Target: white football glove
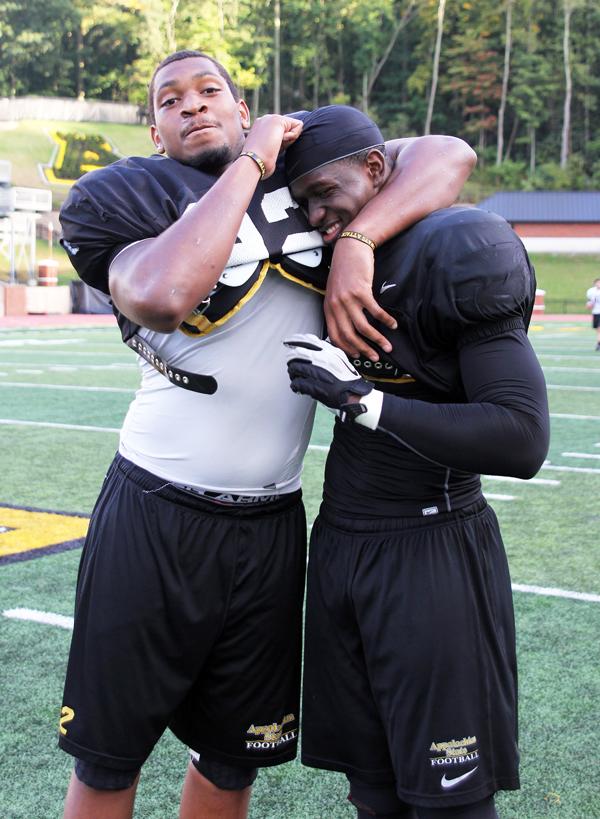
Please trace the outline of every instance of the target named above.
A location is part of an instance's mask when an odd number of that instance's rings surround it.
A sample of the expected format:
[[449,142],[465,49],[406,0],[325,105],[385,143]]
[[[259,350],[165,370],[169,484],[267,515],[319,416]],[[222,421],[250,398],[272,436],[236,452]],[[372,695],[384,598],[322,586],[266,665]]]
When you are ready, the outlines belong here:
[[[383,393],[375,389],[359,374],[343,351],[313,334],[297,334],[283,341],[287,351],[287,365],[292,391],[313,397],[332,410],[338,411],[342,421],[353,421],[371,429],[376,429],[378,425],[383,401]],[[351,395],[361,396],[360,403],[349,403]]]

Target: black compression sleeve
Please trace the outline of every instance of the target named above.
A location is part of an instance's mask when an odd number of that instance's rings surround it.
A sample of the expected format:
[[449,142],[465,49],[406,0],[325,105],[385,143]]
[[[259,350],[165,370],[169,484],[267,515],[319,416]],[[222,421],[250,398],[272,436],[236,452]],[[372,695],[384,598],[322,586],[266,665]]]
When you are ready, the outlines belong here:
[[514,330],[498,336],[472,341],[458,352],[463,385],[469,403],[437,404],[385,395],[378,429],[387,432],[424,457],[447,467],[477,473],[505,475],[529,479],[538,471],[546,455],[549,441],[549,419],[545,381],[539,364],[524,330]]

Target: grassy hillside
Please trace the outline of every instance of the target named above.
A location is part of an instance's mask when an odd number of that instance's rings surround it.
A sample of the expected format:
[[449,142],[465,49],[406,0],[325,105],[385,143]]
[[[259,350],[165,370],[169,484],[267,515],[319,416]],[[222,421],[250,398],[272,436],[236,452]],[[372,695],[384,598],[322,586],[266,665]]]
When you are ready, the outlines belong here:
[[[148,126],[127,125],[112,123],[43,121],[32,121],[4,122],[0,123],[0,159],[8,159],[12,164],[12,184],[16,186],[39,187],[47,187],[47,183],[42,175],[39,165],[49,164],[56,146],[49,134],[54,131],[98,134],[108,141],[116,153],[122,156],[135,155],[148,155],[153,152]],[[58,209],[70,187],[66,184],[50,185],[52,191],[54,208]]]

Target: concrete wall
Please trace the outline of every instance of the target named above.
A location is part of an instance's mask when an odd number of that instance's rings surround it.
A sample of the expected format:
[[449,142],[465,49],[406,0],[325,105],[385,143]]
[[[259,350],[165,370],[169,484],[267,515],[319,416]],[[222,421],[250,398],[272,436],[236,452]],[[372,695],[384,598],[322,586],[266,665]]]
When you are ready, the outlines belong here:
[[34,119],[68,121],[90,121],[135,124],[145,122],[145,118],[136,105],[124,103],[114,103],[102,101],[38,97],[28,97],[0,98],[0,121],[13,121]]
[[600,255],[600,236],[596,238],[562,237],[534,237],[522,236],[521,239],[528,252],[533,253],[581,254],[593,254]]
[[528,251],[541,253],[590,254],[600,254],[600,223],[512,223],[515,232],[519,235]]
[[598,238],[600,237],[600,222],[592,223],[563,223],[559,222],[553,223],[515,223],[512,224],[515,231],[520,237],[539,237]]

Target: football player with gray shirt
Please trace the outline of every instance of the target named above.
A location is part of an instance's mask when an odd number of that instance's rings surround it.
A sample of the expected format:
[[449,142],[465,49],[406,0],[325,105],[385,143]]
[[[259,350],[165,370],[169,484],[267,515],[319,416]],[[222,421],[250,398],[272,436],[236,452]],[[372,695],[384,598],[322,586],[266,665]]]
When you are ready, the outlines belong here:
[[[109,470],[91,518],[79,573],[74,628],[60,722],[59,745],[76,759],[65,806],[65,818],[126,819],[132,815],[139,770],[167,727],[193,751],[182,794],[180,818],[237,819],[246,815],[256,769],[293,759],[297,744],[301,625],[305,564],[306,530],[299,475],[312,424],[314,401],[288,395],[282,339],[290,332],[321,332],[322,296],[328,271],[327,236],[311,229],[285,185],[279,152],[297,137],[302,124],[293,117],[265,116],[250,127],[248,110],[222,66],[204,54],[185,51],[168,56],[156,69],[150,87],[151,135],[158,153],[150,158],[133,157],[84,176],[73,187],[61,213],[65,248],[82,279],[111,296],[124,341],[139,354],[143,380],[125,419],[117,455]],[[396,177],[387,194],[400,202],[398,223],[382,228],[382,236],[453,200],[471,168],[472,152],[460,140],[438,137],[397,143]],[[356,249],[355,268],[368,278],[373,264]],[[380,204],[360,216],[375,231]],[[385,313],[366,299],[361,302],[386,321]]]

